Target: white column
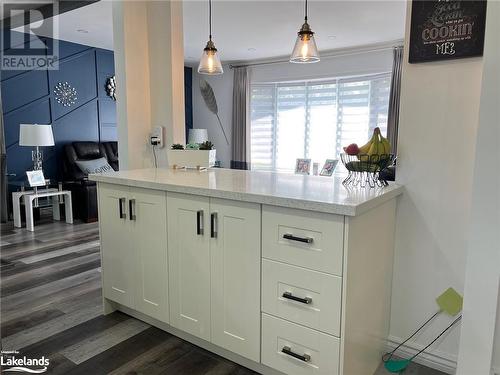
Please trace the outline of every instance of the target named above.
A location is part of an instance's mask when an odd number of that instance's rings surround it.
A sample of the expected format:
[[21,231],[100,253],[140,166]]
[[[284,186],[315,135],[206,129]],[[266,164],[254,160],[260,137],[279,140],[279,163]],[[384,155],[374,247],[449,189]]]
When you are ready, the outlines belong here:
[[184,142],[184,98],[182,1],[153,1],[113,1],[113,20],[115,64],[117,83],[117,115],[120,169],[146,168],[152,166],[152,151],[149,141],[152,126],[164,126],[165,147],[158,151],[160,165],[166,165],[166,149],[174,142]]
[[[500,176],[499,171],[500,155],[500,48],[498,36],[500,35],[500,2],[488,1],[485,47],[483,61],[483,71],[478,131],[475,150],[474,183],[472,195],[471,225],[468,249],[463,315],[457,375],[490,374],[492,370],[492,358],[495,329],[495,324],[498,319],[497,309],[500,273]],[[500,358],[496,358],[495,366],[500,366]]]

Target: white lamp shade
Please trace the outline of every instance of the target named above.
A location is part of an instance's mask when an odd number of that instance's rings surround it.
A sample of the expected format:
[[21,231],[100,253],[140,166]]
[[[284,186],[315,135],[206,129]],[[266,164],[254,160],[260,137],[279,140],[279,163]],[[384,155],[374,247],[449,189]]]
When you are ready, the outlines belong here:
[[207,141],[208,139],[208,134],[207,129],[189,129],[188,143],[192,144],[194,143],[199,144]]
[[22,146],[54,146],[54,141],[52,129],[51,125],[24,124],[20,124],[19,145]]

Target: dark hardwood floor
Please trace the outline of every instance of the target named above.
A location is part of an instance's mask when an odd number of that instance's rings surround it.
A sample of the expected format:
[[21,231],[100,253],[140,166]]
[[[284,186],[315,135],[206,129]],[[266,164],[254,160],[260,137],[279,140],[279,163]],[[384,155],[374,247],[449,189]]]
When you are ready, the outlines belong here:
[[[1,283],[0,290],[2,351],[18,350],[16,357],[38,358],[44,356],[51,359],[47,374],[83,374],[88,375],[111,374],[137,374],[242,375],[256,373],[182,340],[161,330],[119,312],[104,316],[102,312],[98,224],[77,223],[72,225],[61,222],[53,222],[49,217],[37,222],[34,233],[13,227],[12,222],[1,225],[0,250],[0,263]],[[441,373],[413,364],[407,373],[422,375],[437,375]],[[377,375],[387,374],[384,370],[379,369]]]

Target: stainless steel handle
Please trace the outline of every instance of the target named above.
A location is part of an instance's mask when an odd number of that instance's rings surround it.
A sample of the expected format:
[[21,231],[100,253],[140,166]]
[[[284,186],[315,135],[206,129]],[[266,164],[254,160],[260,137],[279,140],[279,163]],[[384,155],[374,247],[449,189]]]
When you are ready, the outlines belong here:
[[197,210],[197,235],[203,235],[204,233],[203,222],[203,218],[204,214],[203,210],[199,210],[198,212]]
[[124,197],[120,198],[119,198],[118,202],[119,206],[119,218],[122,219],[126,219],[126,213],[124,211],[123,206],[126,200],[126,198]]
[[136,219],[135,210],[135,206],[136,200],[134,199],[130,199],[129,202],[129,218],[131,221],[135,221]]
[[284,234],[283,237],[285,239],[300,242],[309,244],[313,243],[313,238],[309,237],[298,237],[291,234]]
[[303,354],[301,355],[294,352],[293,352],[289,346],[284,346],[282,349],[282,353],[286,354],[290,356],[305,362],[310,362],[311,358],[310,355],[307,354]]
[[290,292],[284,292],[282,295],[283,298],[299,302],[306,304],[311,304],[312,302],[312,298],[308,297],[303,297],[305,298],[295,296]]
[[218,218],[217,213],[212,213],[211,216],[211,238],[217,238],[218,232]]

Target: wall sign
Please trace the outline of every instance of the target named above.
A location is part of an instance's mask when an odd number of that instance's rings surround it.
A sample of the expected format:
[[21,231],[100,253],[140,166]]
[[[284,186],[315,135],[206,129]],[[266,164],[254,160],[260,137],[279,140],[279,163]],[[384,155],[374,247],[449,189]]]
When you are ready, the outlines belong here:
[[467,57],[482,56],[484,44],[486,10],[487,0],[413,0],[412,5],[412,12],[409,57],[409,62],[414,63],[430,61],[454,59]]

